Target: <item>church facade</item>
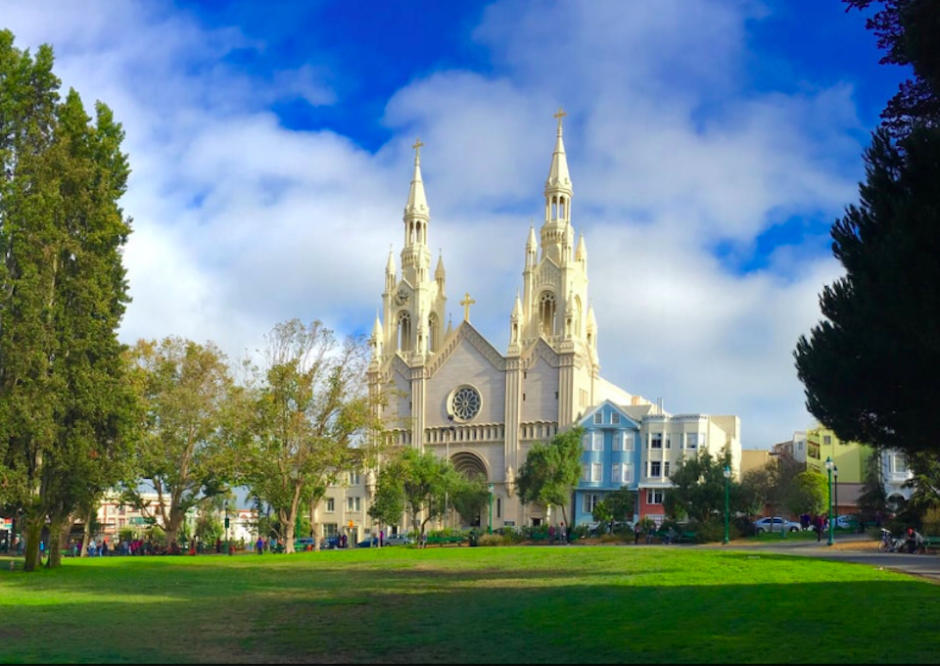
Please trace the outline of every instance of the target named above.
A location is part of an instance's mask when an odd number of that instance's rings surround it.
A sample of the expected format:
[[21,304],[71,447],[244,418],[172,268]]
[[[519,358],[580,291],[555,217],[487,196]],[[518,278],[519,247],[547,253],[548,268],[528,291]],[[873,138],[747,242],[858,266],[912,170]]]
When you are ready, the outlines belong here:
[[[545,507],[521,505],[515,492],[515,478],[531,446],[579,422],[603,404],[613,405],[634,428],[628,468],[621,456],[608,455],[602,471],[596,471],[600,455],[595,440],[585,444],[585,475],[567,511],[583,523],[590,517],[582,510],[608,491],[627,485],[638,491],[646,485],[664,487],[663,466],[654,467],[656,477],[648,476],[643,442],[653,445],[651,422],[661,435],[663,421],[671,418],[660,407],[601,378],[597,347],[597,323],[588,295],[588,257],[584,236],[576,236],[571,215],[574,192],[565,152],[562,115],[559,111],[554,148],[544,189],[544,215],[540,230],[530,227],[523,254],[521,291],[508,318],[509,345],[502,351],[483,337],[470,321],[471,295],[462,297],[463,319],[457,327],[445,326],[448,295],[443,257],[439,257],[433,270],[428,240],[432,220],[421,172],[420,141],[416,143],[413,174],[403,217],[403,238],[399,271],[392,251],[387,258],[380,316],[376,318],[371,337],[372,357],[367,376],[371,393],[385,397],[379,412],[395,444],[430,450],[451,460],[459,472],[484,475],[493,490],[493,527],[558,522],[562,515],[549,516]],[[372,489],[364,485],[362,490],[349,486],[328,491],[335,507],[344,505],[341,494],[358,493],[367,504]],[[358,516],[337,516],[340,526],[371,531],[364,504]],[[738,436],[716,438],[716,444],[733,446]],[[617,480],[611,476],[616,463]]]

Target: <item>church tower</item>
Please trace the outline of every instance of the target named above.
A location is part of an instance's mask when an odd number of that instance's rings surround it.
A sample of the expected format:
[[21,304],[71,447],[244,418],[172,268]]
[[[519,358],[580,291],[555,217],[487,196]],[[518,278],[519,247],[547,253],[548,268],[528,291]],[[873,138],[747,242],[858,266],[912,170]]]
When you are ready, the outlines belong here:
[[556,141],[544,190],[545,207],[538,248],[534,228],[530,229],[526,245],[523,278],[523,292],[520,343],[523,348],[542,337],[555,351],[577,351],[591,355],[595,347],[596,336],[588,336],[587,307],[587,249],[582,235],[575,249],[575,235],[571,220],[571,205],[573,194],[564,143],[562,119],[566,114],[560,110],[554,115],[557,120]]
[[373,363],[380,363],[398,353],[408,365],[423,365],[429,357],[439,351],[444,333],[443,326],[446,302],[445,287],[446,276],[442,257],[439,257],[435,271],[431,274],[431,255],[428,243],[429,209],[420,167],[420,149],[424,144],[419,139],[413,146],[415,153],[413,175],[403,216],[404,241],[401,253],[401,276],[396,275],[394,256],[390,250],[386,270],[382,322],[377,320],[373,335]]

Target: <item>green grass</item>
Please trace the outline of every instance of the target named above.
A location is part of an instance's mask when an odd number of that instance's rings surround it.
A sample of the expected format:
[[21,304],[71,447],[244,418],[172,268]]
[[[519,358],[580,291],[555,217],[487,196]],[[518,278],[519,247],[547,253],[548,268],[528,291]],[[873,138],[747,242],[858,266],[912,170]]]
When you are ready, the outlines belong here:
[[8,571],[8,560],[0,559],[0,661],[185,662],[331,661],[458,662],[890,662],[935,662],[940,654],[940,586],[915,578],[860,565],[759,553],[671,547],[504,547],[413,550],[394,548],[286,555],[68,559],[61,569],[28,574]]

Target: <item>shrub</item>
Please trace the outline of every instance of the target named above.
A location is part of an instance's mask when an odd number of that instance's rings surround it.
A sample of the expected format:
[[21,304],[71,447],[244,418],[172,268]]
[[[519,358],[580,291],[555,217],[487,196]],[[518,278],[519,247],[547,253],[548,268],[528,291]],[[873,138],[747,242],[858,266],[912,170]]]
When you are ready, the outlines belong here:
[[603,534],[600,538],[600,543],[622,543],[624,540],[624,536],[621,534]]
[[505,545],[505,535],[495,534],[484,534],[479,537],[478,542],[478,546],[496,546]]

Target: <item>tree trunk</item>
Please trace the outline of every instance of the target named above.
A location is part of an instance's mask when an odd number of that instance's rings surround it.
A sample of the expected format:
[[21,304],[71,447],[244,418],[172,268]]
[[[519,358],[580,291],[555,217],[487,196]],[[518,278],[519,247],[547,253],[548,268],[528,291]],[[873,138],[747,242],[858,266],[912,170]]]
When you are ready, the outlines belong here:
[[88,546],[90,542],[91,534],[91,527],[94,509],[90,509],[85,517],[83,534],[83,538],[80,549],[80,557],[88,557]]
[[39,544],[44,523],[43,517],[29,514],[25,518],[25,525],[24,536],[26,540],[24,556],[25,556],[24,571],[35,571],[40,565],[40,557]]
[[185,517],[185,513],[175,508],[171,508],[165,530],[167,545],[167,549],[170,550],[172,546],[177,545],[178,534],[183,521]]
[[46,562],[46,568],[52,569],[61,566],[63,546],[63,541],[67,539],[68,532],[65,530],[70,527],[70,523],[67,517],[65,518],[56,518],[51,521],[47,564]]

